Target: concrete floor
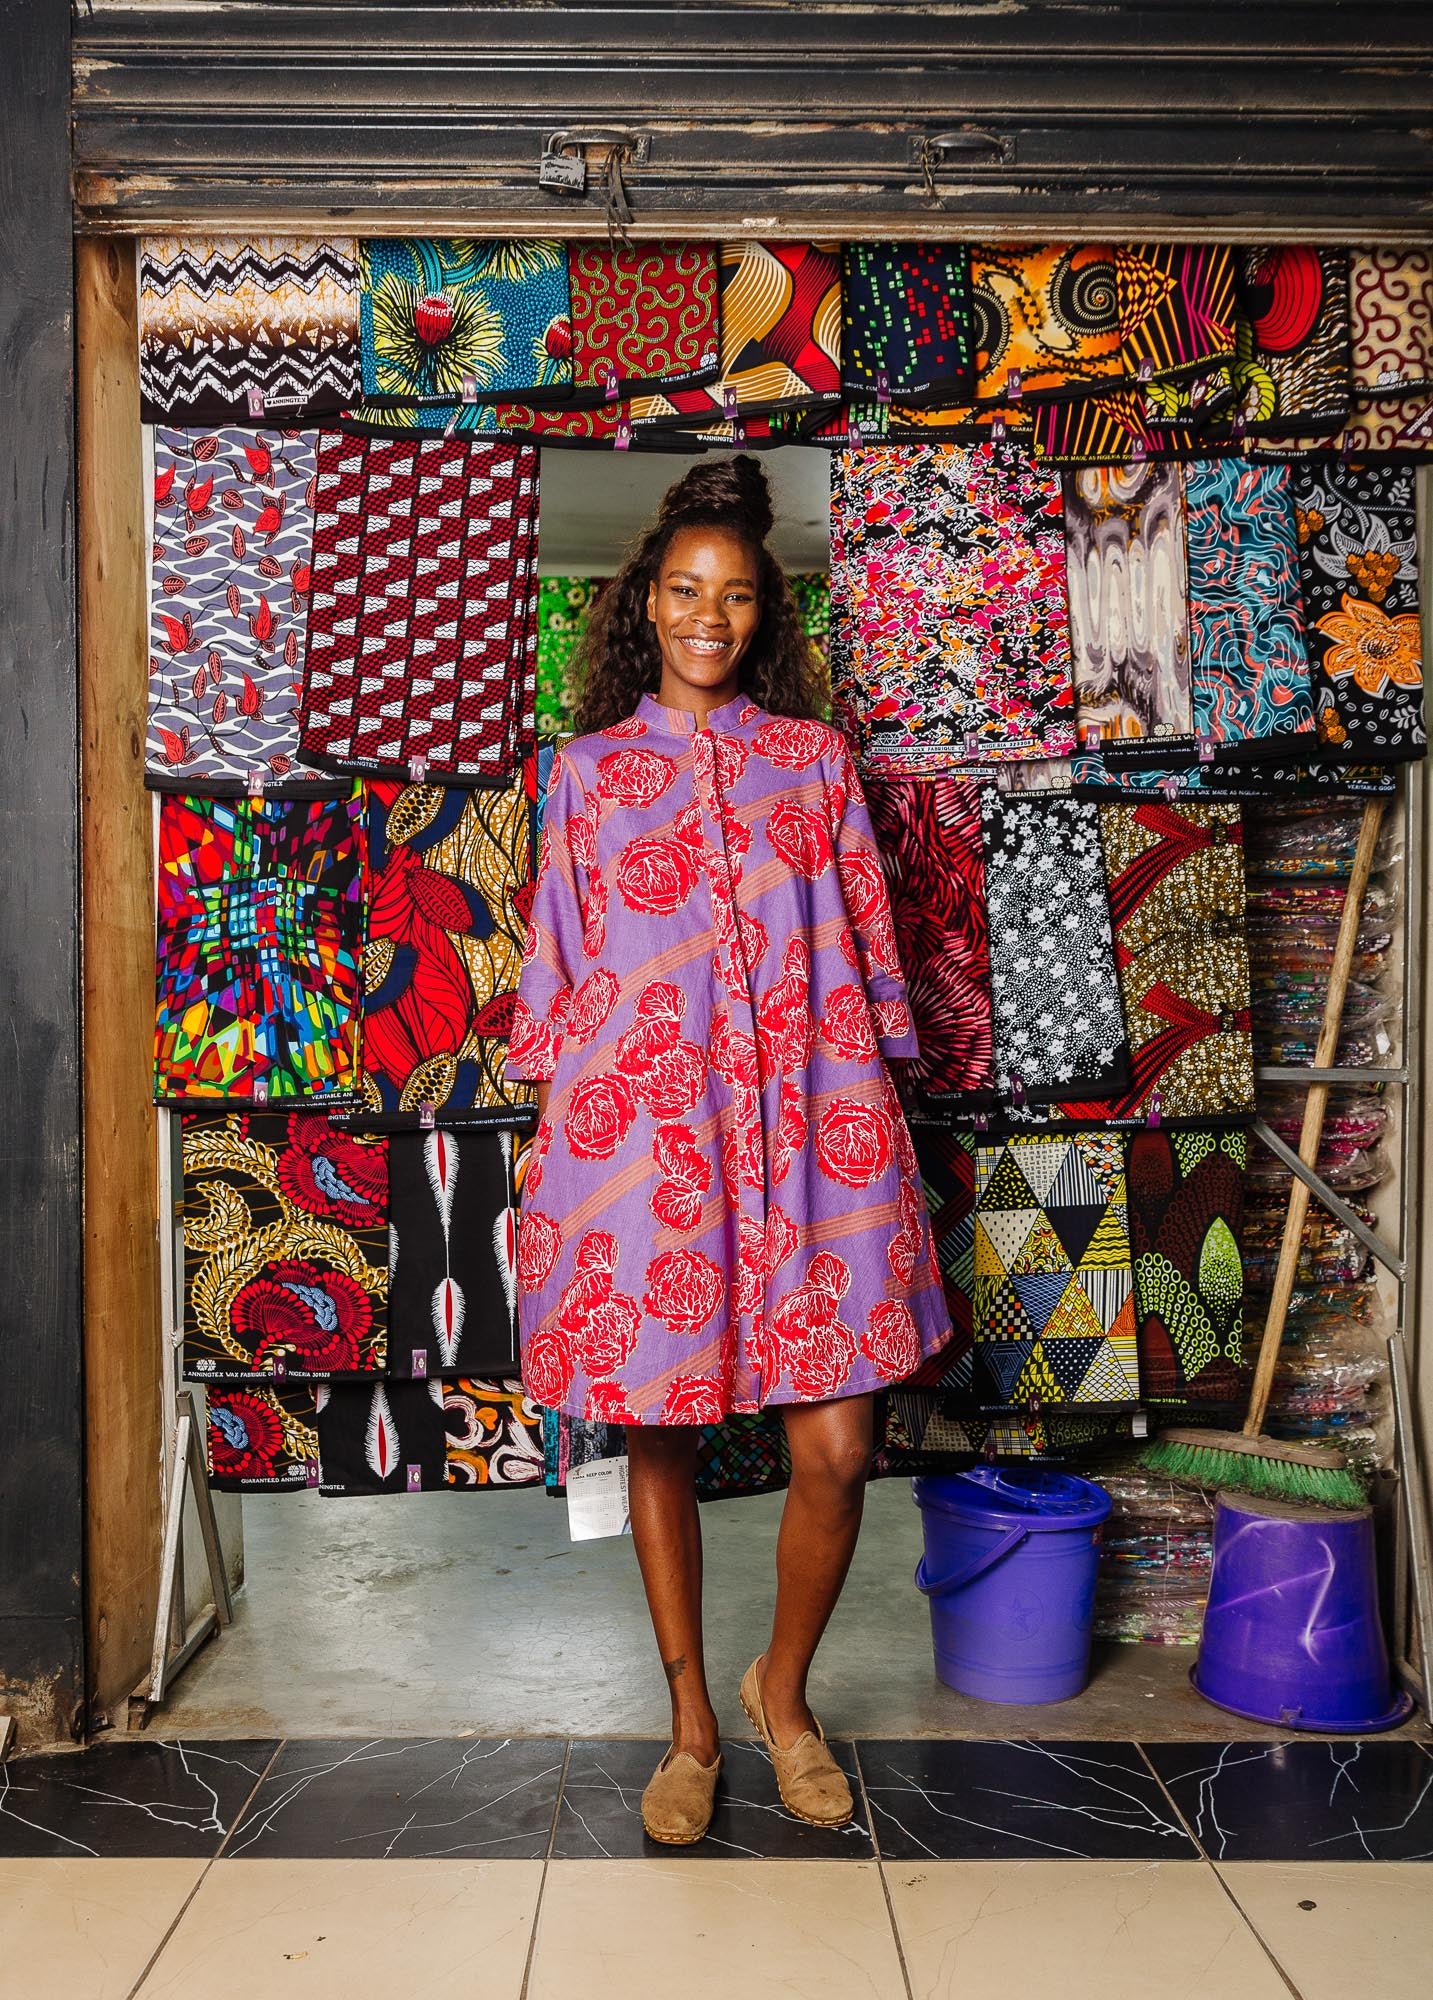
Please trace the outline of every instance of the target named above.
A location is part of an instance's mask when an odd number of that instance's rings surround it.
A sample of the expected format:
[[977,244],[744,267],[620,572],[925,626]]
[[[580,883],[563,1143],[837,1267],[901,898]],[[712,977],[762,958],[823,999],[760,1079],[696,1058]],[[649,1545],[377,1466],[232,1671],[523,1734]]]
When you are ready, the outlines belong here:
[[[247,1498],[244,1509],[247,1574],[232,1627],[191,1664],[152,1730],[167,1735],[547,1735],[662,1737],[668,1719],[632,1548],[626,1539],[570,1544],[564,1505],[537,1493],[330,1500],[311,1494]],[[855,1565],[813,1675],[813,1702],[834,1735],[1239,1740],[1279,1734],[1230,1720],[1187,1686],[1190,1650],[1147,1646],[1098,1647],[1091,1686],[1075,1701],[1035,1708],[999,1707],[962,1698],[934,1679],[927,1606],[910,1581],[920,1550],[920,1526],[905,1481],[873,1486]],[[726,1729],[750,1734],[736,1698],[737,1681],[768,1632],[780,1494],[704,1508],[709,1679]]]

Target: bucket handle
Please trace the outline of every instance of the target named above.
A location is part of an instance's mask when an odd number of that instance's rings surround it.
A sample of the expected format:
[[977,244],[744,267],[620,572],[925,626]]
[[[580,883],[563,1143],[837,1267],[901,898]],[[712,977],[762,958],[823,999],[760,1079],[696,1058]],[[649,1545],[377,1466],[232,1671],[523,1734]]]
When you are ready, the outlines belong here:
[[924,1557],[917,1566],[914,1578],[916,1586],[923,1594],[932,1597],[947,1595],[965,1587],[991,1568],[1026,1540],[1031,1532],[1028,1527],[1015,1527],[963,1569],[933,1584],[928,1577]]

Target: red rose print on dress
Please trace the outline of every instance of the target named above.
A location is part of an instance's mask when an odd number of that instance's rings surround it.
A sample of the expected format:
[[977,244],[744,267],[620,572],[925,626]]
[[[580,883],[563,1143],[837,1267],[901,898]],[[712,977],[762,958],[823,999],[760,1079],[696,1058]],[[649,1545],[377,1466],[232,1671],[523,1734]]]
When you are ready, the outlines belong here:
[[848,800],[847,788],[838,781],[828,781],[822,788],[822,811],[834,840],[844,818]]
[[834,856],[830,829],[822,812],[783,798],[772,809],[767,818],[766,833],[769,844],[797,875],[811,881],[817,880],[831,866]]
[[810,951],[803,941],[792,937],[785,947],[782,977],[762,996],[757,1009],[757,1038],[765,1074],[801,1071],[808,1062],[816,1030],[809,1003],[810,981]]
[[741,1216],[738,1227],[738,1265],[733,1296],[733,1311],[740,1315],[759,1316],[764,1302],[764,1284],[766,1272],[767,1240],[761,1225],[751,1217]]
[[600,759],[597,765],[598,795],[620,807],[639,809],[648,808],[668,790],[676,776],[676,766],[670,758],[648,749],[614,751]]
[[755,1088],[758,1082],[757,1052],[754,1038],[733,1026],[729,1015],[723,1007],[713,1011],[710,1047],[711,1066],[718,1076],[729,1085]]
[[550,1080],[554,1074],[558,1052],[558,1041],[549,1027],[535,1019],[520,994],[514,1001],[511,1032],[509,1038],[509,1060],[521,1068],[526,1076]]
[[904,1001],[888,1000],[874,1003],[873,1010],[879,1035],[894,1040],[906,1039],[912,1033],[912,1020],[909,1008]]
[[655,915],[671,915],[685,904],[699,880],[700,864],[690,845],[680,840],[646,835],[632,840],[622,851],[616,866],[616,883],[621,896],[631,909]]
[[852,923],[858,930],[866,929],[886,911],[888,904],[883,875],[876,855],[866,851],[855,851],[841,854],[838,860],[838,871],[846,909]]
[[886,1109],[854,1098],[836,1097],[826,1105],[816,1126],[815,1147],[819,1167],[828,1177],[850,1188],[868,1188],[888,1169],[893,1157],[892,1118]]
[[663,1407],[661,1421],[667,1424],[696,1426],[720,1422],[726,1414],[721,1384],[712,1377],[679,1376],[671,1383]]
[[570,1150],[577,1159],[611,1159],[624,1139],[636,1115],[637,1103],[631,1084],[626,1078],[614,1072],[581,1080],[574,1085],[570,1093],[563,1122],[563,1130]]
[[797,1396],[810,1401],[833,1397],[849,1378],[857,1352],[856,1335],[839,1317],[839,1303],[851,1286],[851,1271],[843,1258],[825,1251],[812,1259],[804,1285],[786,1296],[771,1317],[770,1326],[783,1373],[788,1375]]
[[521,963],[525,968],[537,958],[542,942],[542,934],[538,925],[529,918],[526,925],[521,955]]
[[600,732],[604,737],[616,739],[637,738],[647,734],[647,725],[641,718],[634,715],[607,726]]
[[593,1040],[609,1018],[620,992],[620,984],[615,975],[605,967],[598,967],[575,989],[567,1021],[567,1033],[576,1044],[584,1045]]
[[584,955],[592,959],[600,956],[606,945],[605,919],[608,900],[606,881],[599,875],[592,878],[582,909],[583,924],[582,943]]
[[566,840],[571,859],[589,875],[597,869],[597,844],[595,827],[590,812],[584,811],[574,814],[568,821],[566,827]]
[[281,1361],[290,1374],[355,1374],[373,1366],[363,1353],[372,1325],[372,1300],[360,1284],[344,1272],[304,1259],[276,1259],[240,1289],[230,1307],[231,1327],[251,1353],[255,1370],[269,1373]]
[[522,1379],[526,1390],[536,1404],[549,1409],[561,1408],[571,1388],[575,1370],[571,1346],[566,1334],[553,1327],[539,1328],[524,1344],[522,1358]]
[[838,933],[837,944],[841,955],[853,970],[861,971],[860,959],[854,936],[850,928],[846,926]]
[[829,995],[821,1017],[820,1030],[823,1039],[839,1059],[854,1061],[869,1061],[877,1055],[877,1047],[867,1000],[862,988],[851,982],[835,988]]
[[672,821],[672,834],[700,854],[705,844],[705,837],[700,807],[694,803],[681,808]]
[[921,1357],[919,1333],[909,1308],[904,1302],[888,1300],[874,1304],[869,1315],[867,1327],[860,1340],[861,1349],[884,1381],[893,1382],[904,1380],[920,1365]]
[[917,1187],[920,1179],[916,1153],[902,1109],[897,1091],[888,1071],[882,1070],[882,1101],[891,1122],[896,1162],[901,1175]]
[[535,1291],[544,1284],[554,1268],[563,1240],[558,1224],[540,1210],[524,1206],[520,1214],[517,1249],[517,1270],[518,1282],[524,1291]]
[[579,1242],[575,1258],[576,1273],[561,1295],[554,1324],[568,1338],[579,1365],[588,1376],[606,1376],[625,1364],[635,1348],[642,1315],[635,1299],[615,1289],[614,1275],[618,1259],[617,1243],[609,1231],[588,1231]]
[[749,754],[748,746],[742,738],[725,734],[718,734],[715,738],[715,769],[717,781],[722,791],[727,791],[740,780],[745,770]]
[[712,1183],[712,1165],[707,1155],[696,1145],[694,1135],[689,1127],[679,1124],[662,1126],[653,1141],[653,1160],[662,1176],[651,1194],[649,1205],[653,1213],[664,1226],[680,1230],[694,1229],[700,1221],[703,1200]]
[[617,1425],[628,1425],[639,1421],[628,1405],[625,1391],[619,1383],[608,1380],[589,1384],[584,1407],[584,1419],[589,1422],[602,1422]]
[[541,1187],[544,1162],[551,1146],[554,1128],[550,1120],[544,1117],[539,1123],[527,1160],[526,1171],[522,1181],[522,1188],[524,1200],[535,1196]]
[[898,1195],[899,1228],[888,1245],[887,1256],[892,1275],[903,1285],[910,1285],[922,1243],[923,1202],[907,1179],[902,1179]]
[[661,1253],[647,1267],[644,1305],[647,1313],[664,1323],[672,1334],[696,1336],[710,1323],[725,1300],[726,1284],[722,1272],[711,1259],[695,1249],[685,1248]]
[[803,1107],[803,1095],[799,1082],[784,1077],[780,1087],[778,1117],[771,1150],[771,1177],[773,1185],[781,1185],[786,1179],[794,1160],[806,1143],[808,1127]]
[[738,1106],[736,1123],[725,1132],[722,1142],[722,1165],[723,1185],[729,1205],[738,1207],[740,1186],[760,1190],[764,1184],[764,1161],[760,1120],[754,1116],[743,1117]]
[[795,1225],[779,1206],[773,1205],[767,1214],[763,1243],[764,1270],[767,1276],[773,1275],[795,1252],[799,1246],[799,1232]]
[[693,1043],[679,1042],[676,1047],[656,1053],[633,1078],[633,1086],[639,1099],[655,1119],[678,1119],[687,1116],[694,1109],[706,1085],[707,1063],[703,1052]]
[[753,750],[781,769],[797,771],[806,769],[830,751],[835,740],[835,733],[826,725],[815,721],[796,718],[774,718],[758,729],[753,740]]
[[667,981],[652,981],[644,988],[634,1006],[634,1025],[619,1038],[616,1047],[617,1066],[627,1075],[638,1076],[658,1054],[675,1048],[680,1040],[680,1024],[686,1009],[686,997],[679,987]]

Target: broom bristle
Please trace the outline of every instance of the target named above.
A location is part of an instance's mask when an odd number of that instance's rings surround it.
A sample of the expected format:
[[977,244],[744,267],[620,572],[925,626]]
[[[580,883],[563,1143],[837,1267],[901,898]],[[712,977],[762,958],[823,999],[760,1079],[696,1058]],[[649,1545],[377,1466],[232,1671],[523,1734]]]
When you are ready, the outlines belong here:
[[1333,1508],[1357,1509],[1365,1505],[1368,1497],[1358,1477],[1346,1468],[1314,1466],[1278,1456],[1276,1444],[1268,1456],[1256,1452],[1230,1450],[1178,1440],[1156,1438],[1140,1458],[1145,1468],[1181,1483],[1208,1489],[1242,1492],[1255,1497],[1302,1501]]

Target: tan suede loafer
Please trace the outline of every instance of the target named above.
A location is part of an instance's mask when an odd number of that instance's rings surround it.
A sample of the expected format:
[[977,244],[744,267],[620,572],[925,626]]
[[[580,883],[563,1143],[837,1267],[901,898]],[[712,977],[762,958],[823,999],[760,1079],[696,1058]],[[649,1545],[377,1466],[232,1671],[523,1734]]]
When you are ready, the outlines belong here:
[[848,1823],[854,1815],[854,1804],[849,1784],[830,1750],[818,1720],[815,1732],[805,1731],[790,1747],[780,1747],[774,1742],[764,1714],[758,1673],[760,1658],[747,1671],[740,1685],[741,1704],[769,1751],[783,1804],[795,1816],[815,1826],[834,1827]]
[[706,1834],[713,1815],[716,1785],[723,1761],[720,1754],[710,1766],[702,1766],[690,1753],[672,1748],[661,1761],[642,1795],[641,1811],[644,1828],[649,1837],[664,1844],[681,1845],[696,1843]]

